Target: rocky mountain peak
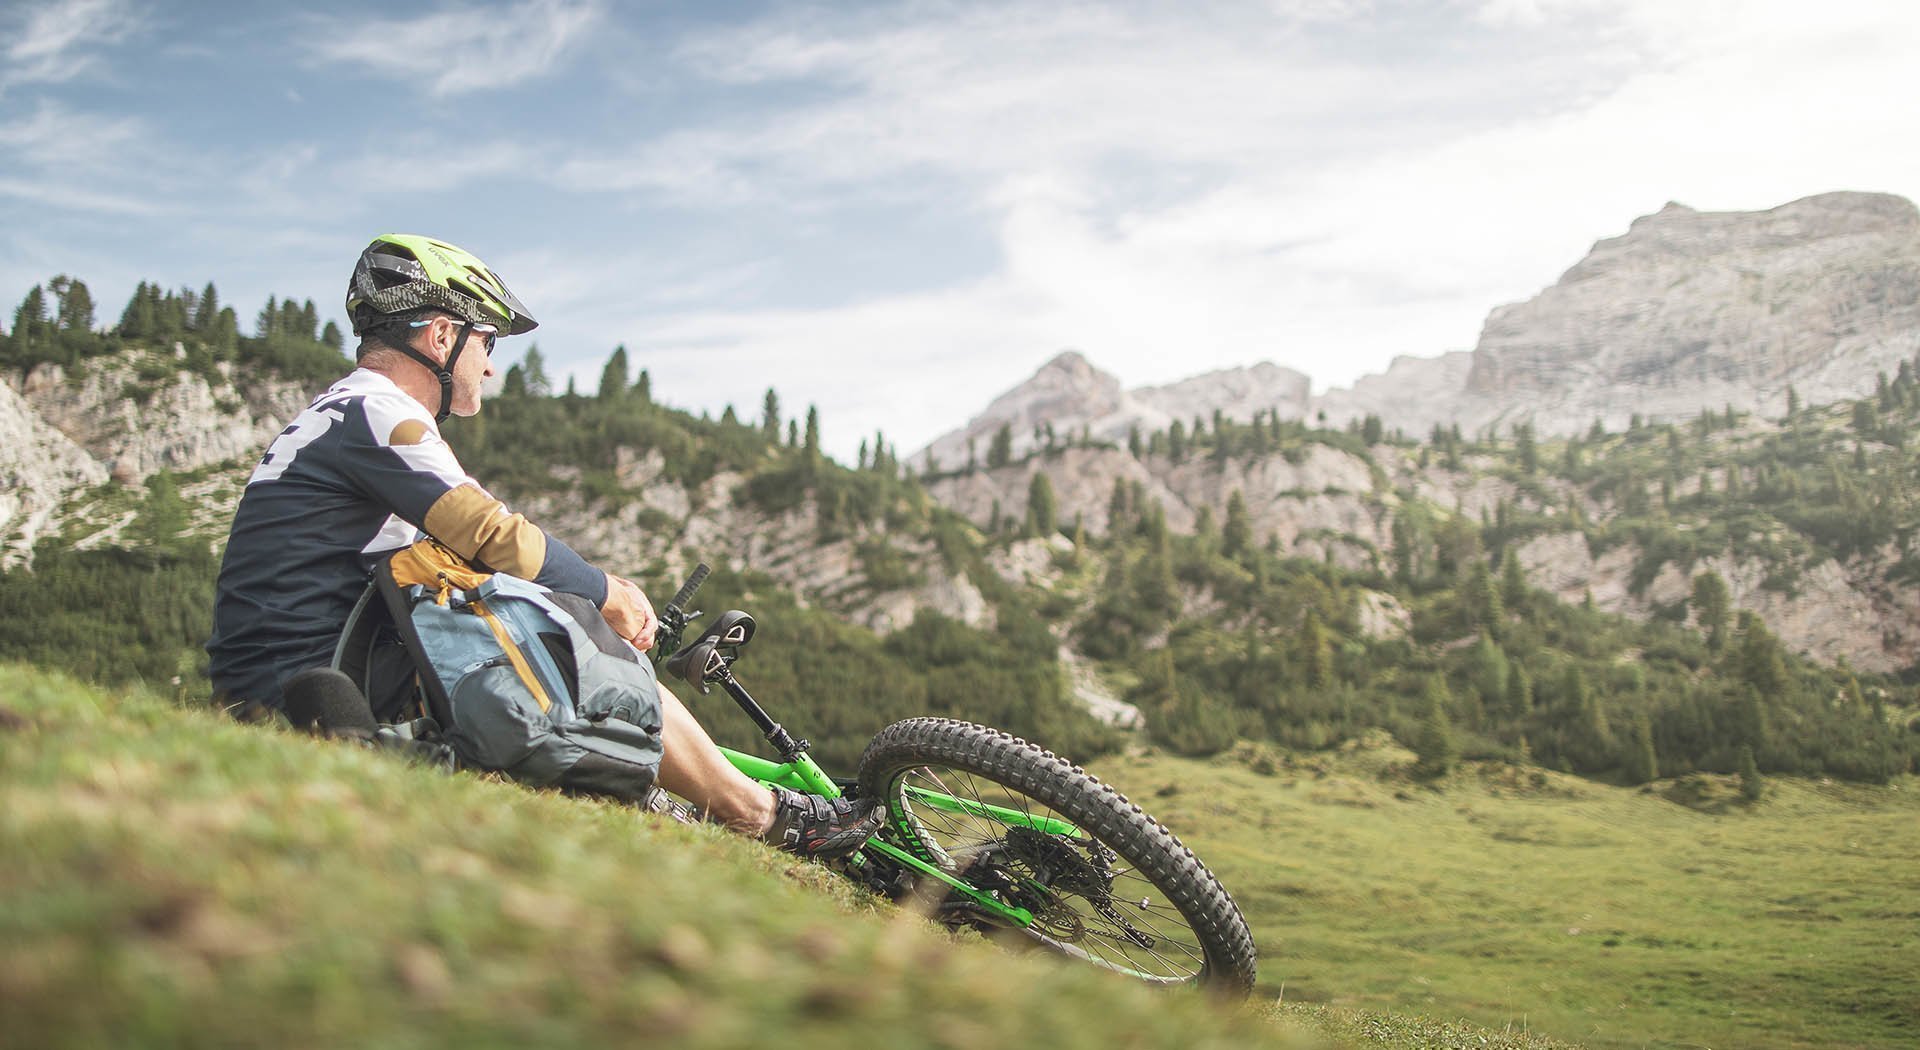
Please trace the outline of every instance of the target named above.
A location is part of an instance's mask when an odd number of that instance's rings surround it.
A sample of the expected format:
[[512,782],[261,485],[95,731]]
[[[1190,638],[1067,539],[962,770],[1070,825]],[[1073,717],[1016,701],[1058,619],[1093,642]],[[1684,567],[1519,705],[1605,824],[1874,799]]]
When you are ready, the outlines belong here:
[[1843,191],[1809,197],[1763,212],[1701,212],[1676,203],[1635,221],[1622,236],[1602,240],[1554,285],[1529,301],[1494,309],[1484,326],[1463,398],[1451,407],[1464,424],[1533,418],[1546,431],[1572,431],[1597,418],[1617,427],[1634,414],[1653,419],[1687,418],[1709,405],[1777,413],[1791,384],[1809,404],[1857,395],[1872,389],[1877,375],[1920,350],[1920,211],[1902,197]]
[[[1562,286],[1662,262],[1704,264],[1741,255],[1763,257],[1772,253],[1801,251],[1825,241],[1852,238],[1910,238],[1920,231],[1920,210],[1904,198],[1883,193],[1835,192],[1804,198],[1764,212],[1702,212],[1673,201],[1657,212],[1634,220],[1625,235],[1598,241],[1586,257],[1565,273],[1558,285]],[[1847,245],[1832,245],[1831,250],[1850,251]]]
[[1066,405],[1096,404],[1117,402],[1121,394],[1121,385],[1118,378],[1097,368],[1078,350],[1065,350],[1046,363],[1025,383],[1004,395],[994,403],[1022,404],[1031,409],[1039,409],[1059,401]]
[[1085,432],[1097,440],[1123,442],[1135,426],[1144,433],[1168,427],[1174,419],[1209,418],[1214,411],[1239,420],[1249,420],[1254,413],[1276,409],[1293,418],[1306,412],[1310,379],[1302,373],[1266,362],[1207,373],[1171,384],[1125,390],[1117,376],[1097,368],[1082,352],[1067,350],[1055,356],[1024,381],[999,396],[965,426],[940,437],[912,457],[914,464],[954,467],[967,463],[971,444],[975,459],[984,457],[994,434],[1004,425],[1009,428],[1016,457],[1036,446],[1035,431],[1049,426],[1062,442]]

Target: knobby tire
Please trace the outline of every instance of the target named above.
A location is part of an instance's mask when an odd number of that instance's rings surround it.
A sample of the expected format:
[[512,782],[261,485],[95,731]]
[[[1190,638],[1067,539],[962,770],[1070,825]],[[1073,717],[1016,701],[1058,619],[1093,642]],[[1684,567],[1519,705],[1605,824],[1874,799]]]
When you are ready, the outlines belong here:
[[[917,813],[907,794],[909,786],[940,790],[936,769],[954,771],[953,779],[977,779],[1039,803],[1085,832],[1116,856],[1101,867],[1150,883],[1168,901],[1196,942],[1201,957],[1190,972],[1162,975],[1140,972],[1136,953],[1168,961],[1150,950],[1132,951],[1124,938],[1107,937],[1118,947],[1114,959],[1052,938],[1041,921],[1023,932],[1043,946],[1158,983],[1204,985],[1209,991],[1237,998],[1249,994],[1255,979],[1256,949],[1248,926],[1234,902],[1204,865],[1179,839],[1111,786],[1051,753],[1001,731],[953,719],[913,718],[886,727],[869,745],[859,764],[858,795],[883,800],[888,809],[887,837],[931,860],[946,857],[929,815]],[[1143,929],[1156,929],[1145,901],[1135,914]],[[1110,928],[1100,916],[1062,915],[1065,921],[1078,925],[1083,917]],[[1175,964],[1183,961],[1172,947],[1162,945]],[[1106,893],[1109,909],[1121,894]],[[985,817],[969,815],[963,819],[988,823]],[[1114,889],[1120,889],[1119,877],[1108,875]],[[1068,935],[1062,941],[1077,941],[1084,937]]]

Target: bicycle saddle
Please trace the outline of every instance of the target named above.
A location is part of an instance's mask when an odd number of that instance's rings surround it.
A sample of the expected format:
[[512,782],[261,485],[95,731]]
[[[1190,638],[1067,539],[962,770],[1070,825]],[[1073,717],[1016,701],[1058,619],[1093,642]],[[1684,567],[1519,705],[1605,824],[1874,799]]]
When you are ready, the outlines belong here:
[[737,610],[731,610],[721,614],[695,639],[687,643],[667,659],[665,666],[669,672],[698,687],[702,694],[709,693],[708,683],[718,679],[739,655],[739,650],[752,638],[756,624],[750,614]]

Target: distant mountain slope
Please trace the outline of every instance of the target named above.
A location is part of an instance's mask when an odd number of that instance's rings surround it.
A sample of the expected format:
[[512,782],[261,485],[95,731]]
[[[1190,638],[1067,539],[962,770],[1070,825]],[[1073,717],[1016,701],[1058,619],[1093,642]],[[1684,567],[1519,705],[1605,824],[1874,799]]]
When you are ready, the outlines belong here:
[[1124,390],[1118,378],[1096,367],[1081,352],[1067,351],[1056,356],[1026,380],[1002,394],[964,426],[939,437],[908,459],[915,468],[964,466],[972,458],[983,463],[997,430],[1007,427],[1013,455],[1022,455],[1046,443],[1036,432],[1049,429],[1061,441],[1087,436],[1095,441],[1125,444],[1131,430],[1148,432],[1197,418],[1210,418],[1214,411],[1244,422],[1256,413],[1278,410],[1284,418],[1298,418],[1307,411],[1309,380],[1304,374],[1266,362],[1208,373],[1167,385]]
[[72,492],[106,481],[109,471],[71,439],[41,418],[27,401],[6,384],[0,382],[0,542],[0,572],[29,558],[34,543],[56,518]]
[[1636,414],[1649,419],[1685,419],[1710,406],[1780,413],[1792,385],[1804,404],[1869,394],[1878,372],[1890,372],[1920,349],[1920,210],[1903,198],[1882,194],[1830,192],[1759,213],[1702,213],[1676,203],[1635,221],[1625,235],[1601,241],[1557,283],[1527,302],[1495,309],[1483,328],[1459,413],[1466,424],[1531,419],[1543,433],[1570,433],[1597,418],[1618,429]]
[[1791,386],[1803,404],[1826,403],[1875,391],[1878,376],[1920,353],[1920,211],[1904,197],[1835,191],[1758,212],[1700,212],[1675,202],[1633,221],[1625,234],[1601,240],[1556,283],[1529,300],[1492,309],[1474,351],[1397,358],[1388,371],[1311,397],[1303,374],[1268,363],[1214,372],[1167,386],[1128,391],[1079,352],[1064,354],[990,404],[966,426],[935,441],[911,462],[964,465],[969,440],[981,456],[998,426],[1010,426],[1016,454],[1035,446],[1033,431],[1050,425],[1061,439],[1089,430],[1095,440],[1124,441],[1129,425],[1148,431],[1214,413],[1244,422],[1257,412],[1276,411],[1280,419],[1324,419],[1335,427],[1370,415],[1414,437],[1455,422],[1468,431],[1529,421],[1541,435],[1565,435],[1585,430],[1596,420],[1617,431],[1637,416],[1648,421],[1684,421],[1706,408],[1781,413]]

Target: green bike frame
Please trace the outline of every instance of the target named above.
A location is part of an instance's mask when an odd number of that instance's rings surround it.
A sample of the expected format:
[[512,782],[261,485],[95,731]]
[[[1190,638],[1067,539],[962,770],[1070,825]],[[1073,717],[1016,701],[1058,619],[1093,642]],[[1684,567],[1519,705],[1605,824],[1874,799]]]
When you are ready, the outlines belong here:
[[[758,782],[837,799],[842,793],[837,783],[804,751],[797,751],[789,762],[777,762],[721,746],[720,751],[735,768]],[[1044,833],[1079,837],[1079,827],[1055,817],[1036,817],[1021,811],[917,787],[907,789],[908,796],[917,804],[937,810],[985,818],[1011,826],[1024,826]],[[1027,909],[1008,905],[969,885],[944,870],[876,836],[862,848],[883,854],[903,866],[944,883],[970,900],[990,918],[1021,927],[1031,925],[1035,918]]]
[[[772,719],[731,673],[731,665],[752,632],[751,618],[745,618],[743,634],[720,653],[715,666],[701,669],[697,683],[703,693],[709,684],[720,684],[786,761],[778,762],[724,747],[719,748],[727,761],[744,774],[760,783],[829,798],[841,797],[841,787],[808,755],[806,741],[797,739]],[[884,832],[873,837],[847,862],[856,869],[868,863],[869,850],[925,877],[940,881],[970,901],[987,920],[1024,928],[1035,922],[1031,911],[1005,903],[886,840]],[[1080,829],[1071,823],[1054,817],[1035,817],[1025,812],[912,786],[905,791],[912,802],[927,809],[969,815],[1052,834],[1080,837]],[[684,610],[709,571],[703,562],[663,610],[661,640],[664,652],[674,652],[690,616]],[[917,834],[912,827],[902,827],[901,834],[911,837]]]

